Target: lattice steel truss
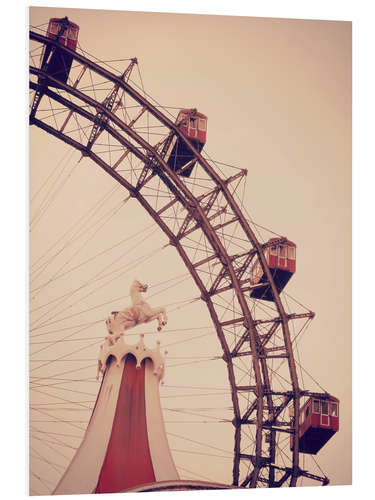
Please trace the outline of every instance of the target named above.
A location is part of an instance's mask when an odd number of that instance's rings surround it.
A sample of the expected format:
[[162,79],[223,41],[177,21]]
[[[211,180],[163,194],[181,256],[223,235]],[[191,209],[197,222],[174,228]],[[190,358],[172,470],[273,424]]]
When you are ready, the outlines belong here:
[[[298,439],[294,439],[294,450],[290,452],[289,439],[298,436],[300,398],[308,393],[300,389],[293,351],[296,338],[315,314],[304,308],[288,313],[277,291],[264,255],[266,243],[261,243],[257,230],[242,212],[237,193],[247,174],[246,170],[237,169],[228,177],[222,177],[220,165],[198,153],[174,123],[174,119],[141,90],[130,83],[131,74],[138,62],[133,58],[124,72],[117,72],[65,47],[59,47],[74,58],[68,84],[61,83],[39,68],[39,59],[43,44],[58,46],[56,42],[39,33],[30,31],[30,124],[35,125],[81,152],[83,156],[88,157],[120,184],[139,202],[165,234],[182,259],[199,291],[201,300],[205,302],[221,345],[229,379],[233,409],[234,442],[233,485],[248,487],[268,487],[295,486],[299,477],[303,476],[328,484],[328,478],[314,475],[300,468]],[[163,147],[171,134],[178,136],[191,150],[197,163],[191,178],[182,177],[169,168],[163,158]],[[249,293],[249,268],[258,257],[272,290],[274,303],[251,299]]]

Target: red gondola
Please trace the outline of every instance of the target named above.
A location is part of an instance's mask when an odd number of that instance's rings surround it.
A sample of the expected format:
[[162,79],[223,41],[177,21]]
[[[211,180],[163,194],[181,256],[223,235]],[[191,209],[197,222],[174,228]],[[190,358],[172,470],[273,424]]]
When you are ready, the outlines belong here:
[[[47,73],[65,84],[67,82],[72,63],[73,57],[60,49],[45,44],[41,56],[41,68]],[[79,26],[69,21],[67,17],[63,18],[52,18],[50,19],[47,31],[47,37],[56,40],[61,44],[75,51],[77,46]],[[58,87],[58,85],[49,81],[47,85]]]
[[[196,162],[190,149],[183,140],[174,134],[171,134],[164,146],[162,156],[171,169],[178,172],[180,176],[189,177]],[[199,152],[201,152],[206,141],[207,125],[207,117],[195,109],[182,109],[179,113],[176,122],[176,124],[182,132],[189,140],[195,149]]]
[[[316,454],[339,429],[339,400],[335,397],[323,395],[317,395],[309,398],[306,403],[300,408],[299,447],[300,453]],[[293,449],[293,436],[291,436],[291,449]]]
[[[282,244],[278,238],[271,238],[264,252],[265,258],[270,269],[274,282],[279,293],[281,292],[296,270],[296,246],[293,242],[286,240]],[[252,288],[250,294],[251,297],[269,301],[274,300],[271,288],[268,284],[262,285],[262,283],[267,282],[267,277],[264,273],[258,258],[250,270],[250,284]]]

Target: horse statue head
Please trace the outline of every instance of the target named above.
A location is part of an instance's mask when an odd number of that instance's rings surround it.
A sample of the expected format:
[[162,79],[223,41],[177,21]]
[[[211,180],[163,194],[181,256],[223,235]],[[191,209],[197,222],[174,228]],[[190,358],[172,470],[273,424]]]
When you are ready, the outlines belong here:
[[148,288],[148,284],[144,284],[137,280],[134,280],[131,286],[131,289],[144,293],[147,292]]

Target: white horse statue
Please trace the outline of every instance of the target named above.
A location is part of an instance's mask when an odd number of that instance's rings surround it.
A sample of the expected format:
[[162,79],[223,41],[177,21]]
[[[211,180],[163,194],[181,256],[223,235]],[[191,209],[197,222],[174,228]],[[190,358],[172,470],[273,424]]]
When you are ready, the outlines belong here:
[[130,288],[130,293],[132,304],[131,306],[121,311],[113,311],[107,319],[106,324],[109,334],[106,339],[109,345],[113,345],[118,339],[124,335],[124,331],[133,328],[139,324],[146,323],[156,320],[158,321],[157,331],[161,331],[162,327],[167,324],[167,318],[166,309],[163,307],[159,307],[154,309],[142,298],[141,293],[145,293],[148,288],[148,284],[143,284],[137,280],[134,280]]

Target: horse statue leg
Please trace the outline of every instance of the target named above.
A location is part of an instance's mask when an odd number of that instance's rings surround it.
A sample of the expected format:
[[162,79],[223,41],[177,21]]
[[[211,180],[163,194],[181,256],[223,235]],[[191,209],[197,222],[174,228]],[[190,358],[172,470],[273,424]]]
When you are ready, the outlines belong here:
[[163,318],[163,321],[162,322],[164,327],[167,323],[168,321],[167,312],[166,314],[166,309],[163,307],[159,308],[161,309],[161,313]]
[[165,326],[167,324],[168,320],[166,312],[166,309],[163,307],[158,307],[160,308],[153,309],[153,313],[156,314],[157,314],[161,317],[160,322],[161,320],[161,326]]
[[164,307],[160,307],[158,308],[152,309],[149,307],[145,312],[144,308],[143,311],[146,315],[146,317],[143,322],[147,323],[156,320],[158,321],[158,326],[156,330],[161,331],[162,327],[166,325],[167,324],[167,320],[166,311]]
[[157,331],[161,331],[164,324],[162,320],[161,314],[159,314],[158,316],[157,314],[157,318],[158,324]]

